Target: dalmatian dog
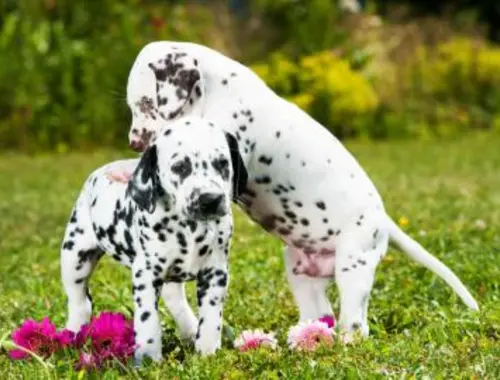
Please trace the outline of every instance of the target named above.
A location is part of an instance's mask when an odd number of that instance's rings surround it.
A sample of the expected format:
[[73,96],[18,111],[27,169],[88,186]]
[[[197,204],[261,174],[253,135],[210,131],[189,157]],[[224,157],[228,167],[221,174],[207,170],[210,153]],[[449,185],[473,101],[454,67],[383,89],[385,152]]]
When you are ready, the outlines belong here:
[[[113,162],[98,169],[89,176],[78,198],[66,230],[61,252],[61,265],[63,285],[68,299],[68,313],[67,328],[75,332],[90,319],[92,306],[88,288],[89,277],[104,252],[131,269],[134,300],[134,325],[136,344],[136,358],[139,362],[146,354],[155,360],[161,359],[161,330],[158,312],[158,302],[160,294],[176,321],[183,339],[195,338],[195,349],[202,354],[212,354],[220,347],[223,304],[228,285],[228,255],[233,227],[230,201],[245,187],[246,172],[239,156],[236,139],[210,122],[195,116],[190,116],[175,121],[152,140],[139,161],[128,185],[107,179],[106,172],[127,162]],[[197,320],[185,299],[183,282],[196,280],[199,315]]]
[[[325,292],[328,283],[334,278],[340,292],[340,312],[339,325],[346,341],[351,341],[355,332],[368,336],[367,309],[376,267],[386,252],[390,241],[394,243],[411,258],[427,267],[447,282],[470,308],[478,309],[477,303],[455,274],[399,228],[385,211],[382,199],[369,177],[349,151],[325,128],[298,107],[277,95],[250,69],[224,55],[205,46],[189,43],[159,41],[148,44],[140,51],[130,71],[127,87],[127,102],[133,115],[129,135],[130,146],[137,151],[143,151],[165,121],[173,122],[183,115],[200,115],[212,119],[237,138],[243,163],[248,173],[248,183],[243,193],[239,194],[236,201],[250,217],[285,243],[285,263],[288,280],[300,313],[300,320],[313,319],[332,314],[332,309]],[[133,164],[119,169],[120,174],[134,169]]]

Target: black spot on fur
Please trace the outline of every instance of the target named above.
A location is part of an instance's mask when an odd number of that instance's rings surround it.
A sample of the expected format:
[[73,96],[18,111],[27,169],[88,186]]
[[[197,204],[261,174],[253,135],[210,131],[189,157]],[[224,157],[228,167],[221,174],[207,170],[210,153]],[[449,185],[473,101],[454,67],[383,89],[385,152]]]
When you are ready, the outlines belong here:
[[142,313],[140,318],[141,322],[145,322],[150,317],[151,313],[148,311],[146,311]]
[[64,249],[71,250],[73,249],[75,243],[74,242],[74,241],[69,240],[64,243],[62,248]]
[[270,184],[271,182],[271,178],[269,176],[265,175],[264,176],[256,178],[255,181],[258,184]]
[[265,165],[271,165],[273,159],[271,158],[273,157],[264,156],[266,155],[261,155],[258,160],[261,163]]
[[281,235],[285,236],[290,235],[291,231],[292,230],[284,227],[281,227],[277,229],[277,232]]
[[208,245],[204,245],[199,251],[199,253],[198,251],[199,256],[204,256],[208,251],[209,247]]
[[326,210],[326,206],[324,202],[323,201],[319,201],[314,204],[321,210]]
[[176,237],[178,242],[181,247],[186,248],[187,246],[187,242],[185,237],[183,233],[181,232],[177,232]]

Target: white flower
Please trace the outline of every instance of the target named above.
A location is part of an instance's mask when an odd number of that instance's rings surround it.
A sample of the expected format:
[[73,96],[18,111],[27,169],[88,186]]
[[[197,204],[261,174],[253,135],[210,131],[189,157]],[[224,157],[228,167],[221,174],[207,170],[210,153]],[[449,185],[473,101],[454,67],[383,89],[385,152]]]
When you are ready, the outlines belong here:
[[268,347],[272,349],[276,349],[277,345],[277,341],[273,333],[264,333],[262,330],[259,329],[255,330],[246,330],[241,333],[234,341],[234,345],[239,351],[243,352],[261,347]]

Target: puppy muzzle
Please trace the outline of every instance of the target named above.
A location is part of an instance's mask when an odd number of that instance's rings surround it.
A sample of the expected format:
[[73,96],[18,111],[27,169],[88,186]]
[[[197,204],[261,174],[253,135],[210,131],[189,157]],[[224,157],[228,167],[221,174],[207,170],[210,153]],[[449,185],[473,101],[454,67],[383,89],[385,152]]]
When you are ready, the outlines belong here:
[[192,216],[199,219],[213,219],[224,216],[228,213],[228,208],[226,204],[226,198],[223,193],[215,192],[205,192],[197,196],[195,200],[192,202],[188,208],[188,213]]

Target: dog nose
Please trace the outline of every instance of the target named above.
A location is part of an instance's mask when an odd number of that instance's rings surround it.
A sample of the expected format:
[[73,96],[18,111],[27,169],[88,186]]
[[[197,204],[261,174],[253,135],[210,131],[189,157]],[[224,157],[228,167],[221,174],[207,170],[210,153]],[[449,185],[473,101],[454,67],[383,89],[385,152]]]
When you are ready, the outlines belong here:
[[224,215],[225,211],[223,200],[224,200],[224,195],[219,193],[202,193],[198,198],[200,212],[204,215],[217,215],[221,216]]
[[132,140],[131,142],[130,140],[129,147],[132,149],[137,152],[142,152],[144,149],[145,145],[142,141],[138,140]]

